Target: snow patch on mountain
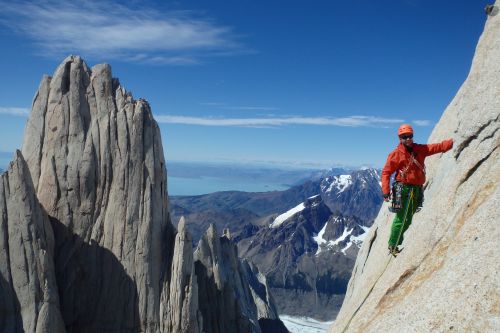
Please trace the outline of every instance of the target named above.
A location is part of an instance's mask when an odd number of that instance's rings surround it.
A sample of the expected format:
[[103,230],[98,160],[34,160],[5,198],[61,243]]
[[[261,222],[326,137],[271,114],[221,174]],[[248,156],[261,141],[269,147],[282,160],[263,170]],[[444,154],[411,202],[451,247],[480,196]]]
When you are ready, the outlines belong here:
[[338,192],[336,193],[341,193],[347,189],[348,186],[352,184],[352,179],[351,175],[339,175],[337,176],[333,176],[331,179],[331,183],[327,190],[324,192],[328,193],[331,192],[335,190]]
[[305,207],[305,203],[302,203],[275,218],[275,220],[271,223],[269,227],[271,228],[275,228],[279,226],[283,223],[288,219],[298,213],[304,210],[306,206]]
[[319,321],[312,318],[306,317],[300,317],[285,315],[280,315],[280,318],[283,322],[288,330],[292,333],[321,333],[325,332],[329,326],[333,324],[333,321],[325,322]]
[[[366,238],[367,232],[370,228],[362,226],[361,227],[364,231],[364,232],[357,236],[356,236],[349,234],[350,238],[349,237],[349,242],[345,245],[343,249],[341,249],[341,252],[345,255],[347,250],[354,244],[359,248],[361,248],[361,246],[365,238]],[[351,229],[350,232],[351,233],[353,229]]]
[[276,217],[269,227],[271,228],[275,228],[280,226],[281,225],[287,220],[292,217],[296,214],[301,212],[302,211],[306,208],[308,202],[313,201],[311,206],[310,202],[309,204],[311,207],[315,207],[319,205],[321,201],[315,200],[313,200],[321,196],[319,195],[320,194],[309,197],[308,197],[307,201],[302,203],[282,214]]
[[[321,253],[323,244],[326,248],[331,248],[342,243],[348,238],[348,243],[340,251],[345,255],[347,250],[353,244],[360,248],[367,234],[369,228],[364,226],[359,226],[364,230],[361,234],[356,236],[351,234],[355,228],[350,228],[345,227],[343,233],[337,239],[328,241],[323,238],[328,224],[328,221],[320,231],[313,239],[317,243],[318,247],[317,251],[315,255],[317,256]],[[333,221],[336,222],[336,220]]]
[[345,247],[341,249],[341,251],[345,256],[346,254],[346,250],[350,248],[353,243],[351,241],[347,243]]
[[353,230],[353,228],[349,229],[347,228],[348,227],[344,228],[343,234],[338,238],[335,240],[329,242],[329,245],[332,246],[337,245],[341,242],[345,240],[348,236],[350,236]]
[[318,247],[316,254],[317,257],[320,254],[321,250],[321,245],[327,242],[323,237],[327,227],[328,223],[327,221],[316,237],[315,235],[313,238],[316,243],[317,243]]
[[352,236],[351,239],[355,241],[363,242],[367,234],[367,232],[371,229],[368,227],[364,226],[360,225],[360,226],[363,230],[363,233],[357,236]]

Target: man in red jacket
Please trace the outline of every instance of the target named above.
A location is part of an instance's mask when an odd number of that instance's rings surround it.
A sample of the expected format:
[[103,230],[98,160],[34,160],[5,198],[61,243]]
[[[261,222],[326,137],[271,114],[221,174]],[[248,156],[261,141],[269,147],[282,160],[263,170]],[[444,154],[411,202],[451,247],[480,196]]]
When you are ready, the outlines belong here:
[[451,139],[434,144],[415,144],[413,141],[413,129],[409,124],[404,124],[398,130],[398,134],[400,143],[389,155],[382,172],[382,190],[385,202],[389,201],[390,191],[390,179],[392,174],[396,172],[395,178],[398,183],[400,193],[392,193],[401,198],[401,207],[397,212],[392,224],[391,233],[388,244],[390,253],[395,256],[401,251],[397,248],[403,241],[403,235],[410,225],[414,214],[421,203],[419,202],[422,197],[422,186],[426,180],[425,175],[425,166],[424,162],[426,157],[438,153],[446,152],[453,147],[453,140]]

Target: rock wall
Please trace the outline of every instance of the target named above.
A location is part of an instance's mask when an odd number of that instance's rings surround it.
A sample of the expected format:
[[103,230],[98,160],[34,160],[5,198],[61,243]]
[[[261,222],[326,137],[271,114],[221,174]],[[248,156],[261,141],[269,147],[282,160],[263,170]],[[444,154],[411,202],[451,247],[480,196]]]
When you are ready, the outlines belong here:
[[160,295],[164,283],[168,283],[170,262],[172,246],[163,246],[173,241],[174,231],[169,222],[166,187],[166,172],[159,130],[146,101],[134,101],[111,75],[110,65],[98,65],[90,70],[80,57],[70,56],[58,67],[53,77],[44,77],[33,103],[33,109],[28,122],[22,150],[30,169],[37,196],[50,217],[55,234],[55,263],[59,289],[64,291],[60,296],[62,313],[68,330],[96,330],[104,324],[111,329],[159,331]]
[[412,225],[405,236],[404,251],[395,259],[388,255],[387,242],[393,215],[388,212],[386,203],[382,208],[358,256],[342,308],[330,332],[494,332],[500,330],[499,297],[500,274],[499,244],[500,230],[498,223],[500,200],[499,126],[500,100],[500,17],[497,4],[492,16],[488,17],[484,31],[478,44],[469,75],[435,128],[429,140],[435,142],[451,137],[456,141],[451,152],[427,158],[427,171],[426,200],[423,210],[415,215]]
[[48,217],[40,205],[36,197],[28,168],[19,150],[6,172],[0,176],[0,296],[0,332],[64,332],[64,326],[59,307],[59,297],[57,287],[53,260],[54,248],[54,237]]
[[[57,69],[53,77],[44,76],[36,94],[26,129],[23,146],[0,183],[0,250],[0,292],[0,331],[5,332],[205,332],[215,313],[225,313],[213,303],[215,299],[200,296],[198,285],[210,286],[210,276],[199,275],[195,269],[191,237],[181,222],[178,233],[172,225],[169,214],[165,163],[159,128],[146,100],[134,100],[111,74],[110,65],[96,65],[91,70],[79,56],[68,56]],[[245,311],[255,303],[249,288],[249,277],[240,277],[238,289],[249,291],[245,299],[235,299],[241,295],[222,284],[213,288],[214,296],[239,307],[228,307],[234,316],[217,316],[221,328],[232,327],[236,331],[261,332],[257,312]],[[206,272],[218,272],[220,267],[239,270],[237,255],[219,255],[219,260],[204,262],[199,265]],[[262,318],[280,322],[275,311],[267,311]],[[218,246],[219,239],[213,236],[207,244],[211,247]],[[267,299],[264,304],[272,310],[271,300]],[[226,332],[215,327],[211,332]],[[240,318],[235,326],[233,318]]]

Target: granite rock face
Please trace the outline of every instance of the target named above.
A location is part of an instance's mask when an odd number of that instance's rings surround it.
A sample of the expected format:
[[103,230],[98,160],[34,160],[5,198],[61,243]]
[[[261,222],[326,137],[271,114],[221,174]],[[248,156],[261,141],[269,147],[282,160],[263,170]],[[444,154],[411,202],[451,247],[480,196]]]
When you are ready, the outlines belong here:
[[405,236],[404,251],[395,259],[387,255],[387,241],[393,216],[384,205],[363,246],[359,253],[342,308],[330,332],[495,332],[500,330],[499,306],[500,262],[498,255],[500,251],[500,228],[498,222],[500,199],[499,123],[500,105],[500,15],[488,16],[484,31],[478,44],[469,75],[435,128],[429,140],[435,142],[451,137],[456,141],[453,150],[447,153],[429,158],[427,164],[428,183],[426,187],[426,200],[423,210],[415,215],[412,225]]
[[33,108],[27,126],[22,150],[28,164],[38,198],[50,217],[55,235],[55,263],[59,289],[64,291],[60,296],[62,314],[68,330],[97,330],[105,324],[109,329],[159,331],[160,295],[164,283],[168,283],[172,247],[174,231],[169,222],[166,187],[166,172],[159,129],[152,116],[148,103],[142,100],[136,101],[112,78],[110,65],[96,65],[91,71],[80,57],[69,56],[57,69],[53,77],[44,77],[33,102]]
[[[200,240],[194,254],[195,260],[195,271],[198,281],[200,310],[204,319],[203,331],[208,333],[213,332],[266,332],[265,327],[272,327],[272,332],[288,332],[279,318],[264,277],[254,265],[246,261],[241,262],[238,258],[237,246],[231,241],[231,235],[226,231],[222,237],[218,236],[214,225],[211,225],[204,236]],[[270,321],[275,325],[269,325]]]
[[59,307],[59,298],[53,261],[54,247],[54,237],[47,214],[43,210],[36,197],[28,168],[19,150],[6,172],[0,176],[0,328],[0,332],[66,332]]
[[192,242],[192,238],[185,228],[185,221],[183,217],[178,225],[178,232],[176,236],[174,250],[174,257],[172,265],[172,277],[170,285],[170,292],[169,297],[166,303],[166,320],[163,321],[164,326],[162,331],[169,332],[198,332],[202,331],[203,325],[201,315],[198,309],[198,296],[197,277],[193,274],[194,268]]
[[[112,75],[110,65],[96,65],[91,70],[79,56],[69,56],[57,69],[53,77],[44,77],[35,96],[24,139],[23,147],[6,173],[2,174],[0,186],[0,293],[0,331],[9,332],[206,332],[215,313],[224,313],[211,298],[201,297],[199,285],[212,287],[211,275],[199,275],[197,269],[218,274],[221,267],[225,267],[224,274],[239,276],[239,285],[233,288],[222,282],[213,291],[217,298],[237,307],[228,307],[233,316],[218,318],[223,328],[231,327],[238,331],[261,332],[258,314],[267,320],[275,320],[277,316],[270,298],[263,300],[262,312],[256,310],[248,279],[241,276],[237,254],[215,251],[216,261],[194,262],[192,240],[181,221],[178,232],[171,223],[169,214],[165,164],[159,128],[146,101],[133,99]],[[210,248],[223,248],[213,236],[207,243]],[[246,292],[244,300],[238,299],[242,290]],[[233,318],[239,318],[237,324],[228,320]],[[214,328],[211,332],[226,332]]]

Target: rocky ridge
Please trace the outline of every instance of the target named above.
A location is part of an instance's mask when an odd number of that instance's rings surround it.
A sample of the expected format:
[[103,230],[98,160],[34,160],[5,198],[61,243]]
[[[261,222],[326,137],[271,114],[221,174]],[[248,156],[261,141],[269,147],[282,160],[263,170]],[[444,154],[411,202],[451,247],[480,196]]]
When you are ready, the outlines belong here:
[[[110,65],[96,65],[91,70],[79,56],[69,56],[57,69],[53,77],[44,76],[35,97],[26,129],[22,151],[2,176],[0,191],[1,226],[0,285],[3,297],[0,306],[8,315],[0,318],[0,331],[58,332],[103,331],[137,332],[221,332],[220,328],[239,322],[241,332],[261,332],[259,318],[280,325],[264,284],[260,286],[260,299],[254,300],[249,286],[254,277],[238,274],[239,287],[215,283],[211,276],[198,274],[194,267],[202,267],[206,271],[218,271],[211,264],[226,267],[226,271],[239,270],[239,261],[221,254],[217,262],[203,260],[203,256],[194,259],[190,236],[181,225],[178,232],[171,224],[168,206],[165,162],[159,129],[146,100],[134,100],[111,74]],[[221,326],[208,330],[217,307],[206,307],[212,296],[222,297],[227,303],[238,304],[230,315],[218,318]],[[200,293],[199,284],[214,291],[208,298]],[[218,237],[212,237],[207,241],[208,247],[218,247]],[[235,299],[238,290],[245,289],[248,296],[244,299]]]
[[428,158],[425,207],[414,218],[412,225],[405,236],[404,251],[395,259],[387,255],[387,241],[393,215],[387,211],[387,205],[383,206],[358,256],[342,308],[330,332],[442,332],[447,331],[470,332],[493,332],[500,331],[498,287],[500,283],[498,258],[500,230],[498,222],[500,199],[499,127],[500,104],[500,18],[497,1],[489,16],[478,44],[469,75],[435,127],[429,140],[433,143],[452,136],[455,142],[453,150],[445,154]]

